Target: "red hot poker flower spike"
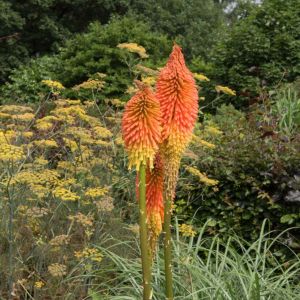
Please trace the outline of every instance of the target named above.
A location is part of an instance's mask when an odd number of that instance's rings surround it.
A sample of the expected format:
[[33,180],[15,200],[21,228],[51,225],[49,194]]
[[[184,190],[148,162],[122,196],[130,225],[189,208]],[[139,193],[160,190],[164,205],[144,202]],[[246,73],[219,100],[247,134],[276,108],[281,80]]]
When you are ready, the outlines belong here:
[[[147,217],[147,221],[149,233],[149,239],[151,250],[152,255],[154,254],[156,246],[156,241],[162,230],[162,228],[164,217],[163,189],[164,183],[164,169],[163,160],[158,152],[155,156],[153,169],[151,169],[147,165],[146,176],[146,197]],[[137,199],[139,199],[139,174],[137,174],[136,181],[136,191]]]
[[157,239],[160,234],[162,230],[162,226],[164,218],[163,190],[164,178],[163,162],[161,157],[158,152],[155,157],[154,166],[155,167],[151,170],[147,167],[146,179],[146,186],[147,216],[148,224],[150,239],[150,243],[152,254],[154,253]]
[[167,191],[169,191],[169,196],[173,199],[175,190],[178,173],[179,164],[183,153],[192,136],[192,132],[197,118],[198,110],[198,93],[193,75],[188,69],[185,64],[184,58],[181,49],[178,45],[174,45],[173,50],[166,65],[161,71],[158,78],[156,95],[160,103],[162,118],[162,141],[163,139],[162,152],[165,160],[166,168],[165,166],[167,181]]
[[158,150],[158,146],[161,141],[161,119],[159,102],[149,87],[148,87],[140,83],[138,84],[139,90],[129,101],[126,105],[122,120],[122,132],[124,143],[128,153],[129,159],[129,169],[134,165],[138,171],[140,166],[140,165],[149,163],[150,168],[152,168],[155,154]]
[[[180,139],[184,139],[188,142],[191,137],[194,126],[197,118],[198,110],[198,93],[192,73],[188,69],[185,64],[184,58],[181,49],[178,45],[174,45],[173,50],[165,67],[161,70],[157,84],[157,93],[156,95],[160,103],[163,121],[162,119],[163,125],[162,139],[165,140],[171,135],[178,135]],[[185,148],[186,144],[181,147]]]

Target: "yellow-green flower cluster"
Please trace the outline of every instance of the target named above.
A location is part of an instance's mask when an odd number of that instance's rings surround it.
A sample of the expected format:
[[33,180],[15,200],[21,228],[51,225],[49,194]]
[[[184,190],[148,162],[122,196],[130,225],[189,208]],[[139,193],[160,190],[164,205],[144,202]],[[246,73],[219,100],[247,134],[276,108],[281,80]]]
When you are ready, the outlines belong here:
[[66,107],[74,105],[81,105],[81,101],[80,100],[66,99],[60,99],[53,102],[55,103],[57,107]]
[[145,58],[149,57],[146,53],[146,52],[145,48],[141,46],[136,43],[122,43],[117,45],[117,47],[121,49],[125,49],[130,52],[135,53],[137,53],[141,58]]
[[231,96],[236,96],[236,91],[235,91],[230,88],[225,86],[217,85],[215,88],[215,89],[218,93],[222,92]]
[[37,165],[38,166],[46,166],[49,162],[49,161],[45,159],[45,158],[41,156],[42,157],[37,157],[34,161],[33,163]]
[[88,80],[83,82],[80,84],[73,87],[74,90],[87,89],[101,90],[104,86],[105,85],[105,81],[96,79],[88,79]]
[[46,131],[52,129],[54,125],[54,122],[58,122],[59,120],[60,119],[55,116],[47,116],[37,120],[36,123],[35,127],[39,130],[42,131]]
[[58,106],[57,108],[52,111],[53,116],[54,115],[60,120],[67,123],[68,124],[74,124],[77,120],[78,117],[81,120],[86,121],[88,120],[86,112],[82,106],[78,105],[70,105],[72,106],[62,107]]
[[70,236],[66,235],[62,234],[64,235],[60,235],[56,236],[50,240],[49,244],[52,246],[61,246],[69,244],[70,240]]
[[125,92],[130,95],[135,94],[138,90],[136,87],[132,86],[128,86],[128,87]]
[[183,235],[181,236],[190,237],[194,237],[196,234],[196,232],[191,225],[186,224],[182,224],[180,225],[179,226],[179,232]]
[[197,169],[193,167],[189,166],[188,166],[184,168],[191,174],[198,177],[200,182],[201,182],[208,186],[214,186],[218,184],[220,182],[217,180],[211,179],[206,176],[205,173],[202,173]]
[[101,262],[103,258],[103,256],[101,252],[98,249],[94,248],[89,248],[87,247],[81,251],[75,251],[74,255],[75,255],[76,258],[81,259],[88,259],[95,262]]
[[205,147],[213,149],[216,147],[215,145],[211,143],[206,141],[195,135],[193,135],[193,140],[192,140],[194,144],[198,144]]
[[28,122],[33,120],[35,116],[33,113],[27,112],[28,113],[20,114],[16,114],[11,117],[14,119],[14,120]]
[[94,133],[95,133],[96,137],[103,138],[107,138],[112,137],[113,133],[112,135],[111,131],[104,127],[99,126],[95,126],[93,129]]
[[205,126],[204,130],[205,130],[206,133],[213,135],[221,135],[222,133],[222,131],[217,128],[213,126]]
[[142,82],[148,85],[153,86],[156,84],[157,78],[153,76],[149,76],[145,77],[142,77]]
[[216,147],[215,145],[204,140],[200,139],[199,140],[200,145],[213,149]]
[[42,83],[49,87],[53,89],[60,90],[65,89],[65,88],[60,82],[51,80],[42,80]]
[[6,144],[11,143],[16,136],[17,135],[15,131],[11,130],[3,131],[0,130],[0,144]]
[[32,168],[29,164],[28,168],[21,171],[13,176],[10,181],[10,184],[15,186],[18,185],[23,187],[27,186],[32,194],[41,199],[50,193],[51,189],[57,186],[60,182],[58,173],[56,170],[44,169],[40,169],[41,167],[40,165],[35,172]]
[[37,281],[34,283],[34,287],[38,289],[42,288],[45,284],[43,281]]
[[48,269],[49,273],[54,277],[61,277],[67,274],[67,269],[66,265],[61,264],[57,263],[54,263],[50,265],[49,264]]
[[37,184],[45,185],[51,187],[58,184],[59,182],[59,173],[55,170],[45,169],[41,171],[39,170],[36,172],[32,170],[24,170],[18,173],[12,178],[11,183],[12,184],[18,184],[16,183],[23,184],[29,184],[27,185],[35,184],[39,183]]
[[34,134],[32,131],[24,131],[23,133],[22,131],[22,136],[25,138],[32,138]]
[[4,105],[0,107],[0,112],[4,113],[13,114],[17,114],[29,112],[33,112],[32,108],[28,106],[14,105]]
[[12,116],[11,115],[6,113],[0,112],[0,119],[10,119]]
[[106,104],[110,104],[109,103],[118,108],[120,107],[124,107],[125,103],[125,102],[120,100],[120,99],[115,98],[113,99],[106,99],[105,102]]
[[60,200],[65,201],[76,201],[80,199],[80,197],[75,193],[65,188],[58,186],[60,187],[55,188],[53,192],[53,196],[60,199]]
[[23,154],[23,149],[20,147],[8,144],[0,144],[0,161],[5,162],[16,162],[24,159],[25,157],[24,152]]
[[38,140],[34,141],[34,145],[39,146],[37,147],[48,148],[54,147],[54,148],[58,147],[57,142],[55,140],[49,139],[41,139],[43,140]]
[[199,73],[193,73],[195,79],[199,80],[200,81],[207,81],[207,82],[211,80],[203,74]]
[[87,197],[96,198],[106,195],[108,192],[108,188],[104,187],[105,188],[88,188],[85,193],[86,198]]
[[77,213],[77,214],[73,216],[69,216],[68,219],[82,225],[84,227],[92,227],[94,223],[94,219],[93,216],[89,215],[85,215],[81,213]]

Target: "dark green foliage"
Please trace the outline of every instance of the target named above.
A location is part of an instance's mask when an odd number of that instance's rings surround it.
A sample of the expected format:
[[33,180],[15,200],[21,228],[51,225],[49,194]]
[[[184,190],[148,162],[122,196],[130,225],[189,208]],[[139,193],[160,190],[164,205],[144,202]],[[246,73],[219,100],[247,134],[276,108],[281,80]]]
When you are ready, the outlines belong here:
[[0,0],[0,42],[2,47],[0,52],[1,64],[0,83],[5,81],[10,73],[11,69],[17,67],[32,57],[51,52],[56,52],[63,43],[75,33],[84,32],[92,21],[97,21],[103,24],[107,24],[113,15],[120,16],[131,15],[140,21],[145,21],[151,23],[151,30],[158,31],[179,42],[183,46],[188,57],[199,55],[207,59],[211,49],[218,37],[217,33],[223,23],[223,14],[221,6],[216,4],[212,0],[202,1],[188,0],[157,1],[101,0],[50,0],[42,1],[30,0],[26,1],[16,0],[8,1]]
[[217,47],[214,59],[216,68],[214,72],[216,77],[222,82],[226,83],[239,91],[244,101],[240,98],[236,98],[235,104],[239,107],[244,106],[247,100],[256,101],[254,98],[262,90],[276,85],[281,81],[294,81],[296,77],[300,75],[300,42],[299,38],[300,34],[300,2],[297,0],[266,0],[259,6],[255,6],[248,17],[241,19],[224,38]]
[[115,19],[106,25],[101,25],[97,23],[92,24],[86,34],[79,35],[67,42],[66,46],[61,51],[61,62],[63,65],[63,71],[60,75],[61,80],[65,85],[70,86],[77,84],[85,80],[91,75],[97,72],[105,73],[108,76],[104,79],[107,83],[103,94],[114,96],[124,93],[128,85],[132,83],[133,75],[130,63],[131,56],[136,58],[135,63],[138,62],[139,55],[135,54],[130,54],[125,50],[117,48],[118,43],[130,42],[134,42],[145,47],[150,58],[146,60],[147,64],[158,66],[162,64],[168,56],[172,45],[170,41],[165,37],[152,31],[146,24],[129,17],[121,19]]
[[0,1],[0,64],[0,83],[6,75],[10,70],[10,68],[19,64],[21,59],[28,56],[28,51],[18,43],[20,38],[19,31],[23,26],[25,21],[18,12],[14,11],[10,2],[6,1]]
[[[133,67],[138,63],[155,67],[163,65],[171,50],[172,44],[165,36],[152,31],[148,25],[131,17],[126,17],[122,18],[116,18],[104,26],[97,22],[91,24],[85,34],[78,34],[66,42],[65,46],[61,48],[57,56],[45,57],[33,60],[27,65],[22,66],[18,69],[14,71],[10,77],[10,83],[6,83],[2,88],[2,102],[12,101],[25,102],[36,102],[39,98],[39,94],[41,91],[41,80],[46,79],[59,80],[67,87],[71,87],[86,80],[98,72],[106,74],[104,88],[101,92],[101,97],[123,97],[128,86],[132,84],[133,79],[137,76]],[[137,53],[130,53],[126,50],[117,48],[117,44],[126,42],[134,42],[144,46],[149,56],[147,59],[141,59]],[[65,92],[68,97],[79,97],[78,93],[69,90]],[[91,92],[83,96],[92,96]]]
[[75,32],[81,32],[85,30],[90,22],[97,20],[106,24],[113,13],[123,15],[127,10],[127,0],[114,1],[110,0],[77,0],[73,1],[67,0],[48,0],[44,1],[28,0],[25,1],[17,0],[8,1],[0,0],[0,56],[1,60],[0,69],[0,83],[5,81],[10,73],[11,69],[17,67],[20,63],[24,63],[31,57],[57,50],[58,45],[60,45]]
[[[188,202],[190,207],[186,212],[191,215],[197,210],[196,218],[201,225],[210,218],[211,232],[218,232],[229,233],[233,231],[248,239],[257,238],[262,221],[266,218],[270,219],[271,229],[281,230],[291,226],[300,226],[299,197],[300,155],[298,150],[300,145],[299,135],[290,142],[283,140],[281,136],[273,132],[269,133],[258,129],[246,119],[244,114],[236,110],[231,106],[222,106],[218,111],[217,115],[204,123],[208,124],[212,122],[222,130],[223,134],[216,137],[211,136],[211,140],[216,146],[215,150],[202,147],[191,148],[199,159],[193,159],[189,163],[201,171],[206,173],[209,178],[217,179],[219,183],[217,187],[211,187],[201,183],[197,177],[190,175],[186,172],[182,173],[182,178],[189,178],[181,181],[178,193],[178,199],[186,199],[189,194]],[[180,203],[181,211],[185,203]],[[192,184],[186,185],[191,180]]]
[[200,56],[206,59],[208,58],[212,47],[218,39],[220,30],[224,20],[223,13],[220,6],[215,4],[212,0],[201,1],[195,0],[175,0],[169,1],[159,0],[137,1],[132,1],[130,8],[133,13],[148,21],[156,31],[163,32],[183,46],[185,55],[189,58],[196,56]]
[[13,103],[17,102],[22,103],[38,103],[41,99],[41,93],[45,93],[48,89],[41,83],[42,80],[47,79],[56,79],[57,74],[59,73],[60,63],[57,56],[43,56],[43,57],[35,59],[30,60],[29,64],[22,65],[17,69],[13,70],[9,78],[10,80],[0,87],[0,103]]

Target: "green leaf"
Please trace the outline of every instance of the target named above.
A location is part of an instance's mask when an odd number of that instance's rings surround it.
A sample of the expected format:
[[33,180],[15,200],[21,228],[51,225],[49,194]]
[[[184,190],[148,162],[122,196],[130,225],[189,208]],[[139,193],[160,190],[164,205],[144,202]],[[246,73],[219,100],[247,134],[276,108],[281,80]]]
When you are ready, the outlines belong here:
[[283,215],[280,219],[280,222],[283,223],[285,223],[292,224],[294,221],[298,216],[295,214],[285,214],[287,215]]
[[92,290],[88,290],[88,294],[90,298],[91,297],[92,300],[103,300],[103,298],[96,292]]
[[217,225],[217,221],[213,219],[209,219],[208,223],[207,221],[207,226],[213,227]]

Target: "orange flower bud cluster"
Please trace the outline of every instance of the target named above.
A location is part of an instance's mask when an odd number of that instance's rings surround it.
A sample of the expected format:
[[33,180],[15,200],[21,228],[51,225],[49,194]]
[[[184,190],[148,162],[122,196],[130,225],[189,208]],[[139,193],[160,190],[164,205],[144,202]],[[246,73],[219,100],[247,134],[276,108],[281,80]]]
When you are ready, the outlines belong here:
[[129,160],[129,169],[134,165],[138,171],[141,164],[149,164],[151,169],[153,166],[153,162],[155,154],[158,150],[159,145],[161,141],[161,116],[159,103],[151,89],[144,85],[140,85],[139,90],[128,102],[125,108],[122,121],[122,132],[125,146],[128,152]]
[[161,71],[158,78],[156,96],[159,100],[162,116],[162,137],[163,143],[161,147],[163,157],[165,161],[166,187],[166,197],[173,199],[175,195],[175,191],[181,157],[187,145],[192,137],[192,133],[198,114],[198,93],[193,75],[186,66],[181,49],[178,45],[174,45],[173,50],[166,65]]
[[184,145],[178,145],[178,152],[182,152],[186,146],[191,137],[198,113],[198,93],[193,75],[186,66],[183,55],[179,46],[175,45],[166,65],[161,71],[157,83],[157,89],[156,96],[159,100],[162,116],[162,124],[163,128],[162,135],[162,139],[168,143],[172,142],[175,135],[180,141],[184,141]]
[[147,168],[146,179],[147,218],[148,222],[150,237],[150,241],[151,249],[154,251],[157,239],[160,234],[162,230],[162,226],[164,218],[163,192],[164,178],[164,167],[162,159],[159,153],[157,153],[155,158],[154,165],[154,169]]

